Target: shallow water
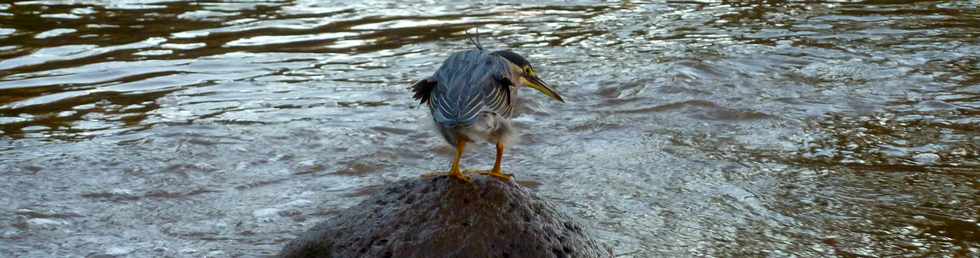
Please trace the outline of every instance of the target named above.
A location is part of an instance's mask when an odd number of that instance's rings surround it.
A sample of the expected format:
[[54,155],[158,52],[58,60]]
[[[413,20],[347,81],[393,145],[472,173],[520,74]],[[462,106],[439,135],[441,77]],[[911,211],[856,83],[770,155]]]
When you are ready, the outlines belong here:
[[[559,104],[529,90],[521,91],[520,144],[509,147],[504,167],[522,182],[590,223],[599,237],[621,257],[682,256],[927,256],[980,257],[980,85],[980,13],[977,1],[831,1],[804,4],[779,1],[761,4],[696,1],[572,2],[463,4],[289,0],[225,2],[80,0],[76,1],[24,1],[0,6],[0,197],[0,257],[91,256],[259,256],[273,254],[299,232],[360,201],[387,182],[448,168],[451,149],[428,127],[429,114],[412,100],[407,85],[432,73],[449,53],[471,48],[463,32],[478,27],[487,48],[512,48],[528,57],[569,103]],[[493,147],[485,144],[470,148],[463,165],[484,170],[493,164]]]

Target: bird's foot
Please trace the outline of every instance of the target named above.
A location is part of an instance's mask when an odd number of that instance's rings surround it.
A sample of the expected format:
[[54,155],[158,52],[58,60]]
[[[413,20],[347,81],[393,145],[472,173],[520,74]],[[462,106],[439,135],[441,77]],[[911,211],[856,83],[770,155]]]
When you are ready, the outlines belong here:
[[464,175],[464,174],[459,171],[454,171],[447,175],[451,178],[454,178],[458,180],[462,181],[469,184],[470,183],[472,183],[472,181],[469,177]]
[[422,174],[420,177],[427,180],[432,180],[437,178],[444,177],[452,178],[468,183],[472,183],[472,179],[464,174],[468,173],[472,173],[473,171],[468,170],[455,173],[451,172],[448,174],[445,172],[434,171]]
[[482,175],[494,177],[498,178],[498,179],[503,181],[508,182],[512,179],[513,175],[511,174],[505,174],[499,171],[490,171],[492,172],[487,172],[479,173]]

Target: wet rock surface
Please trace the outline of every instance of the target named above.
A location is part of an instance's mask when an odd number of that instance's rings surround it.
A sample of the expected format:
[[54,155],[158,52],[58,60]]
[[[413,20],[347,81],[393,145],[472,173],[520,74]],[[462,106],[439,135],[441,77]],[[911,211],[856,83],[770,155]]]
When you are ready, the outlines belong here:
[[442,176],[432,178],[410,179],[391,183],[384,189],[357,205],[341,212],[337,217],[321,223],[288,244],[281,253],[282,257],[572,257],[612,257],[612,251],[589,238],[587,230],[572,218],[561,212],[552,204],[541,199],[512,181],[506,182],[484,176],[472,175],[473,183],[467,184]]

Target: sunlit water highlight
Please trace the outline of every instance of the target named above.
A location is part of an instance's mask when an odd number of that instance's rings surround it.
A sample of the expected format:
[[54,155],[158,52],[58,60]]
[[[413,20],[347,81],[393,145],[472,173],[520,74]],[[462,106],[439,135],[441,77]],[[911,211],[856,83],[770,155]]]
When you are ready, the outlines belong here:
[[[449,53],[470,48],[464,32],[478,27],[488,48],[511,48],[526,55],[569,102],[558,104],[530,91],[522,91],[521,116],[515,120],[523,136],[507,153],[505,168],[526,185],[585,220],[620,257],[735,256],[931,256],[980,257],[980,110],[980,15],[976,1],[840,1],[750,4],[709,1],[541,2],[454,3],[302,0],[225,2],[84,0],[80,1],[24,1],[0,6],[0,204],[0,257],[125,256],[257,256],[274,254],[287,240],[389,182],[447,168],[451,149],[429,128],[427,112],[412,101],[407,85],[432,73]],[[467,167],[487,169],[492,163],[492,146],[473,147],[464,161]]]

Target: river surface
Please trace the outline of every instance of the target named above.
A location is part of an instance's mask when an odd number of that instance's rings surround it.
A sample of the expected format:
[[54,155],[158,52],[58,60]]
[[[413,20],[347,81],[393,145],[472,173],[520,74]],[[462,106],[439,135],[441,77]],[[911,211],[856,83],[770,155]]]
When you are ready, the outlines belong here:
[[[525,55],[568,102],[558,103],[530,90],[524,90],[516,125],[523,136],[506,153],[504,168],[526,186],[584,220],[619,257],[887,257],[980,257],[980,13],[977,1],[828,1],[748,3],[741,1],[498,1],[490,3],[286,0],[270,1],[44,0],[0,3],[0,257],[254,257],[274,254],[298,233],[357,203],[386,183],[448,169],[452,150],[431,128],[429,114],[410,97],[409,84],[434,72],[449,53],[473,48],[465,36],[478,30],[486,48],[509,48]],[[464,167],[487,170],[493,163],[493,146],[485,143],[468,149]]]

